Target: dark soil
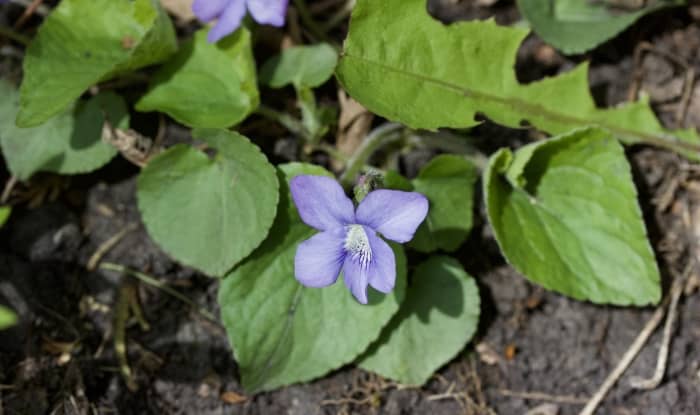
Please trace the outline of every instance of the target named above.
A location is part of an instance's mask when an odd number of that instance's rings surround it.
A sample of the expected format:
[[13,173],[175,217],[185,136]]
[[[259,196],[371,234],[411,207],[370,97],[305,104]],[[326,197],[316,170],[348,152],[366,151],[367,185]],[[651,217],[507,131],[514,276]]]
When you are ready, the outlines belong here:
[[[329,414],[525,414],[538,406],[541,414],[576,414],[612,370],[652,314],[654,309],[616,308],[575,301],[533,286],[504,262],[483,218],[459,256],[468,271],[479,280],[483,303],[481,328],[472,344],[421,388],[404,388],[349,366],[314,382],[247,397],[238,382],[235,363],[222,327],[202,317],[187,305],[161,291],[109,270],[87,271],[88,261],[101,244],[127,227],[134,226],[103,259],[153,275],[184,294],[202,308],[218,314],[216,300],[217,282],[173,262],[152,242],[142,226],[135,202],[135,169],[120,159],[96,173],[68,179],[44,174],[18,190],[33,196],[35,207],[19,204],[7,226],[0,231],[0,302],[16,310],[21,317],[21,325],[0,333],[0,414],[279,414],[302,415]],[[640,88],[648,92],[663,122],[673,128],[681,94],[677,84],[684,72],[662,56],[649,54],[636,66],[633,57],[634,47],[643,40],[686,61],[700,73],[700,26],[688,8],[647,17],[624,34],[585,57],[564,58],[533,36],[526,41],[519,55],[518,75],[524,83],[569,69],[584,58],[592,60],[591,83],[596,99],[604,106],[626,101],[638,71]],[[700,171],[677,156],[659,150],[639,147],[628,149],[649,230],[667,286],[697,256],[695,220],[700,203]],[[695,415],[700,411],[700,297],[690,283],[681,301],[665,378],[658,388],[646,391],[630,387],[631,376],[649,377],[654,372],[661,335],[659,330],[603,402],[598,414],[627,415]],[[130,286],[142,307],[148,330],[130,318],[126,332],[129,364],[134,375],[134,385],[126,386],[115,350],[115,309]],[[447,21],[494,15],[501,22],[511,23],[519,18],[513,4],[503,1],[492,8],[448,0],[431,2],[431,12]],[[529,139],[530,132],[504,129],[487,122],[473,132],[486,148],[516,144]],[[695,88],[684,126],[700,127],[700,89]],[[188,139],[179,126],[169,124],[166,135],[171,142]],[[416,171],[425,158],[410,154],[402,161],[407,171]],[[57,190],[55,201],[39,193]]]

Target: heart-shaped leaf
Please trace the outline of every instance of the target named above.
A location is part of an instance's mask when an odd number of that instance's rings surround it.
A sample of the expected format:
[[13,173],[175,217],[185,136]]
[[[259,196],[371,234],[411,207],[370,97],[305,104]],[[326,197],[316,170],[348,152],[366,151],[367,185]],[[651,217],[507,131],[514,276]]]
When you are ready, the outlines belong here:
[[207,128],[225,128],[240,122],[258,106],[259,102],[254,58],[252,53],[250,32],[242,27],[232,35],[215,44],[209,43],[206,38],[208,28],[195,33],[194,38],[187,41],[182,45],[180,51],[156,73],[147,92],[136,105],[138,111],[160,111],[168,114],[181,123],[194,127]]
[[404,301],[401,305],[400,310],[383,330],[379,340],[371,346],[367,353],[359,362],[362,368],[396,380],[404,384],[423,385],[433,373],[462,350],[475,332],[478,325],[480,310],[479,292],[475,282],[455,259],[444,256],[435,256],[418,266],[413,276]]
[[621,146],[608,132],[598,129],[585,129],[526,146],[514,154],[504,148],[492,156],[483,177],[488,216],[501,249],[507,260],[529,279],[547,288],[581,300],[622,305],[645,305],[658,302],[661,294],[659,272],[647,235],[628,163]]
[[0,102],[0,139],[3,155],[11,172],[21,180],[29,179],[35,172],[44,171],[66,174],[86,173],[101,167],[111,160],[117,152],[115,148],[102,140],[105,113],[112,124],[119,128],[129,128],[129,115],[125,101],[119,96],[111,92],[103,92],[87,100],[80,100],[63,112],[51,118],[40,126],[27,128],[20,128],[14,125],[19,105],[19,96],[15,88],[5,81],[0,80],[0,96],[4,97]]
[[369,305],[358,304],[341,280],[327,288],[307,288],[298,283],[294,276],[294,259],[298,244],[316,232],[301,222],[288,190],[287,181],[298,174],[329,175],[320,167],[295,163],[282,166],[280,206],[276,220],[267,239],[250,257],[223,280],[219,292],[222,318],[235,354],[244,387],[251,392],[270,389],[315,378],[356,359],[379,334],[382,328],[398,309],[404,294],[406,266],[401,246],[393,246],[397,261],[397,280],[395,290],[388,296],[369,289]]
[[125,72],[162,61],[176,50],[176,40],[173,26],[157,0],[63,0],[46,19],[27,51],[24,61],[24,76],[21,88],[21,105],[16,122],[19,127],[29,127],[38,125],[64,110],[86,90],[95,83]]
[[167,252],[181,262],[203,271],[212,276],[221,276],[253,251],[265,238],[275,217],[278,199],[278,182],[274,168],[256,146],[240,134],[225,130],[194,130],[194,137],[204,141],[216,150],[216,155],[211,158],[203,152],[186,145],[177,145],[160,154],[150,161],[138,178],[138,204],[145,224],[151,237]]

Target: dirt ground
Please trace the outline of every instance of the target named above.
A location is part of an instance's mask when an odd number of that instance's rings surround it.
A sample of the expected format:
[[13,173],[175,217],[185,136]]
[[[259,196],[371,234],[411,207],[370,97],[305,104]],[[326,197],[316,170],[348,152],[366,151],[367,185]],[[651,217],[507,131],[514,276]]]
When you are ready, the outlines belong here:
[[[457,414],[576,415],[619,361],[655,310],[598,306],[547,292],[529,283],[503,261],[481,210],[470,239],[457,256],[479,283],[483,306],[479,333],[460,356],[440,370],[423,389],[406,388],[353,367],[344,368],[316,381],[246,397],[238,381],[236,368],[223,328],[180,300],[119,272],[87,269],[92,255],[110,238],[127,231],[102,260],[148,273],[191,299],[198,307],[217,315],[216,294],[218,283],[172,261],[150,240],[141,223],[135,202],[136,169],[123,160],[116,160],[100,171],[67,179],[45,174],[17,187],[17,197],[24,200],[0,234],[0,302],[19,312],[21,325],[0,333],[0,414],[185,414],[310,415],[323,414],[452,415]],[[673,279],[686,275],[689,281],[679,304],[665,377],[659,386],[651,390],[635,390],[629,382],[634,376],[649,377],[654,373],[662,335],[660,327],[603,402],[598,415],[696,415],[700,407],[700,299],[696,264],[700,195],[700,169],[673,154],[644,146],[628,149],[649,230],[667,290]],[[624,34],[588,55],[566,59],[532,35],[519,51],[518,74],[523,83],[566,70],[584,59],[591,60],[591,87],[600,105],[616,105],[641,89],[648,93],[662,121],[669,127],[678,126],[677,111],[683,91],[684,69],[663,54],[646,53],[635,63],[634,47],[644,41],[684,62],[700,74],[700,15],[692,8],[680,8],[645,17]],[[431,2],[430,12],[446,21],[495,15],[498,22],[509,23],[519,19],[512,2],[500,1],[492,8],[447,0]],[[481,148],[489,152],[502,145],[516,146],[532,138],[531,131],[505,129],[487,122],[473,131]],[[128,320],[125,332],[132,383],[124,382],[114,344],[120,333],[117,315],[134,298],[141,306],[144,321]],[[694,88],[683,125],[700,128],[700,86]],[[425,154],[407,154],[401,161],[406,173],[415,172],[427,158]],[[188,140],[187,131],[169,122],[165,133],[169,142]],[[262,144],[272,158],[284,159],[284,148]],[[0,164],[0,180],[4,183],[10,176]],[[136,117],[137,124],[153,121]]]

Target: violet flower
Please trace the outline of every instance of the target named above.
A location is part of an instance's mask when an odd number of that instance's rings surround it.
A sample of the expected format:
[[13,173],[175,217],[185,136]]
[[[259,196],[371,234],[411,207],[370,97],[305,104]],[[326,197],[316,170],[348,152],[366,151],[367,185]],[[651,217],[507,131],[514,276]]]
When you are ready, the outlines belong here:
[[210,31],[207,38],[209,42],[214,43],[236,30],[240,25],[242,20],[245,15],[247,10],[258,23],[279,27],[284,26],[288,0],[195,0],[192,7],[194,13],[198,19],[205,22],[209,22],[218,19],[218,21]]
[[311,287],[324,287],[335,283],[342,268],[345,284],[361,304],[367,304],[367,285],[381,292],[388,293],[393,289],[396,277],[395,255],[388,244],[376,234],[380,233],[389,240],[404,243],[411,240],[417,228],[424,220],[428,211],[428,201],[421,193],[381,189],[370,192],[355,209],[353,203],[334,179],[322,176],[301,175],[292,179],[290,185],[292,196],[303,222],[321,232],[298,245],[295,260],[295,277],[301,284]]

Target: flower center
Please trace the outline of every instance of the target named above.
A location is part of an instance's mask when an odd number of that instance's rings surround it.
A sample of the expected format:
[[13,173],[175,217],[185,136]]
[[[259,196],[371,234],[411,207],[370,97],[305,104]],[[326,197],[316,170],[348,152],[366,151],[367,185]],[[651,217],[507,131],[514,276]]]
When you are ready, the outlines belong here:
[[362,267],[367,267],[371,261],[372,257],[372,253],[368,237],[362,225],[348,225],[344,246],[345,250],[349,253],[354,261],[358,261]]

